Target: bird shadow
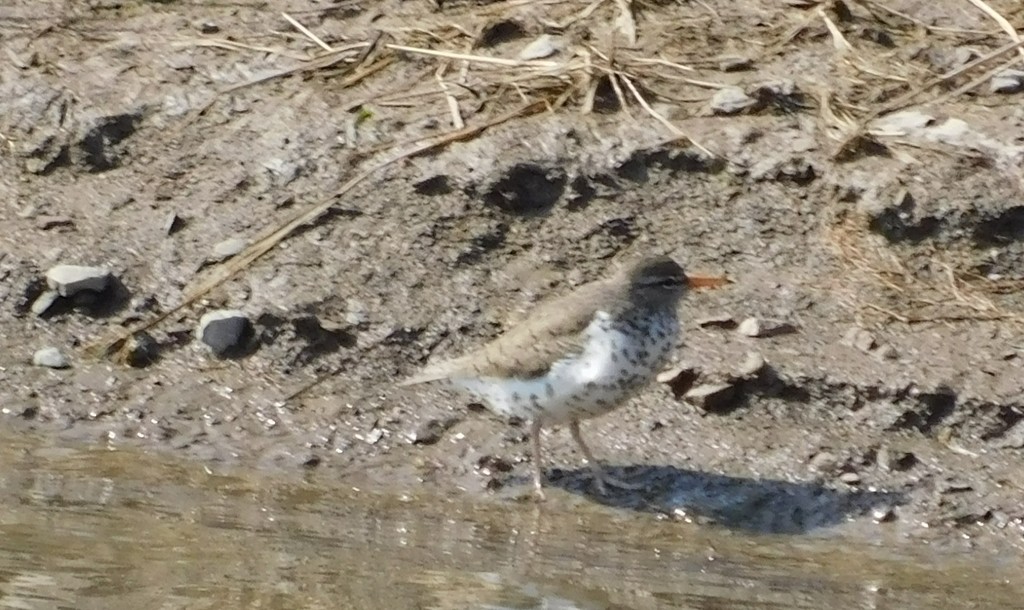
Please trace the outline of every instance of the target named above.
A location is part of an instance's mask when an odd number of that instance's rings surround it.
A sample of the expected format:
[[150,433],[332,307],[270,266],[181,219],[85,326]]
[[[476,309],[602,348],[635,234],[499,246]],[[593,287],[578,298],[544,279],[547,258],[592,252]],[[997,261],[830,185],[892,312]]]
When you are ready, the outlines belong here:
[[546,473],[548,486],[586,497],[603,505],[642,512],[683,516],[705,523],[715,523],[728,528],[757,533],[782,534],[802,534],[841,523],[877,510],[876,520],[889,518],[891,508],[906,503],[905,493],[900,492],[876,491],[855,489],[839,490],[820,483],[746,478],[682,469],[668,465],[631,465],[606,467],[606,472],[616,478],[642,488],[634,491],[608,487],[601,494],[596,490],[590,470],[586,468],[567,470],[550,468]]

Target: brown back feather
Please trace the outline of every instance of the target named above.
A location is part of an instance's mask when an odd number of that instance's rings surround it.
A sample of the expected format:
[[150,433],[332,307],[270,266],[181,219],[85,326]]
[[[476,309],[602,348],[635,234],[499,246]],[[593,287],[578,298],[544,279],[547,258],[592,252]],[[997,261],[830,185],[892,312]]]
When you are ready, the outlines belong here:
[[582,332],[589,324],[600,307],[608,304],[606,281],[598,281],[582,286],[575,291],[543,302],[531,311],[526,320],[484,346],[460,358],[430,366],[420,374],[398,384],[404,386],[462,376],[483,376],[514,377],[526,379],[537,377],[547,373],[553,364],[567,355],[582,350]]

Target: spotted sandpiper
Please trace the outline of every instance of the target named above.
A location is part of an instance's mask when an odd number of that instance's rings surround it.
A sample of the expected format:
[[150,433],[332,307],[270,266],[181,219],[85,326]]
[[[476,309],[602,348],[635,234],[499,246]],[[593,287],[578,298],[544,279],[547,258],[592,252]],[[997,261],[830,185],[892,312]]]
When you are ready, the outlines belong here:
[[571,434],[591,469],[598,492],[605,492],[605,484],[630,489],[636,488],[611,478],[600,466],[580,434],[580,421],[610,412],[624,403],[660,371],[677,340],[679,325],[676,308],[689,286],[714,285],[708,278],[690,279],[673,259],[666,257],[650,257],[624,267],[609,278],[585,284],[564,296],[545,302],[532,311],[524,322],[482,347],[462,357],[429,366],[419,374],[399,383],[404,386],[442,380],[473,395],[498,415],[531,420],[534,491],[539,498],[543,498],[540,430],[546,424],[568,423]]

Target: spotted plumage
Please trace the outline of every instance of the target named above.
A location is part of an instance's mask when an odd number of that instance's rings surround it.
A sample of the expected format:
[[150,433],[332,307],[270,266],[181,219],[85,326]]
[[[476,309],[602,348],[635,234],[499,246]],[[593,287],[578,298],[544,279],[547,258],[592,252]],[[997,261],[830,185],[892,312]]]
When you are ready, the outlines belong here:
[[616,409],[651,380],[668,358],[679,334],[676,306],[687,289],[688,279],[679,264],[664,256],[635,262],[610,278],[581,286],[573,292],[537,307],[526,321],[485,346],[462,357],[428,367],[420,374],[400,383],[406,385],[443,380],[475,396],[497,414],[532,420],[534,488],[542,497],[540,429],[548,423],[568,423],[573,437],[593,470],[599,487],[614,482],[602,472],[580,434],[578,422]]

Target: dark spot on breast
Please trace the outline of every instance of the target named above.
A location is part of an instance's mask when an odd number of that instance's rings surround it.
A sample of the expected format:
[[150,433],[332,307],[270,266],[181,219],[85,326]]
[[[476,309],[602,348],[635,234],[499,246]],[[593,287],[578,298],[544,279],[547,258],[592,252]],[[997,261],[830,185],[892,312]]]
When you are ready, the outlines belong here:
[[585,384],[585,388],[589,390],[593,390],[597,386],[596,382],[590,381]]
[[536,394],[530,394],[530,397],[529,397],[531,404],[537,404],[539,400],[539,396]]
[[610,358],[613,363],[618,363],[619,361],[619,357],[617,352],[613,351],[612,351],[610,355]]
[[554,396],[555,392],[553,386],[550,382],[546,382],[548,383],[545,383],[545,392],[548,398],[552,398]]
[[521,396],[518,392],[513,392],[511,396],[513,402],[517,403],[521,402],[522,397]]

